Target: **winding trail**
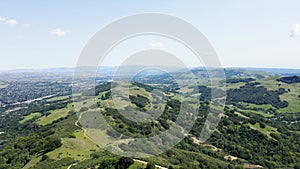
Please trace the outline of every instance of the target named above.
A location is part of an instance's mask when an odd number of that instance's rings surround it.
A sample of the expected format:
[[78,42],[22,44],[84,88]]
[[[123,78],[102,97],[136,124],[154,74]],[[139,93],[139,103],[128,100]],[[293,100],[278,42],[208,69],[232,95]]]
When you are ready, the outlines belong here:
[[[148,163],[148,162],[136,159],[132,159],[136,162],[137,162],[147,165]],[[157,165],[155,165],[156,168],[161,169],[168,169],[168,168]]]
[[69,169],[73,166],[77,165],[77,163],[74,163],[70,165],[70,167],[69,165],[67,169]]
[[[86,135],[86,130],[81,127],[78,125],[79,121],[80,120],[83,113],[80,113],[80,114],[77,121],[76,121],[74,125],[80,128],[84,131],[84,136],[88,138],[90,137]],[[138,162],[146,165],[149,163],[147,162],[142,160],[136,159],[132,159],[136,162]],[[162,166],[156,165],[155,166],[156,168],[161,169],[169,169],[167,168]],[[70,165],[70,167],[69,165],[67,169],[71,169],[71,167],[77,165],[77,163],[74,163]]]
[[[87,137],[85,129],[81,128],[78,124],[80,119],[82,115],[82,113],[80,113],[80,114],[77,121],[73,124],[78,127],[84,131],[83,133],[85,137]],[[67,169],[71,169],[71,167],[76,165],[79,163],[75,162],[77,163],[74,163],[70,165],[69,165]]]

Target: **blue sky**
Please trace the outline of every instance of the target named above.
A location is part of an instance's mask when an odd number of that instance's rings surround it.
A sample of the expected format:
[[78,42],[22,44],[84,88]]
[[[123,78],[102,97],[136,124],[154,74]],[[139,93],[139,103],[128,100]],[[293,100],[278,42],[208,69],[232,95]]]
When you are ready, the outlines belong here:
[[[28,1],[14,0],[0,1],[0,70],[31,68],[66,67],[74,67],[82,49],[89,39],[99,30],[103,27],[116,19],[134,14],[148,12],[159,12],[173,15],[183,19],[197,27],[209,40],[215,49],[223,66],[228,67],[270,67],[293,68],[300,68],[299,60],[300,52],[300,1],[296,0],[265,0],[239,1],[241,0],[183,1],[178,0],[172,1],[163,1],[159,0],[143,1],[124,0],[114,1],[93,1],[89,0],[85,1],[74,0],[62,1],[56,0],[48,1],[26,0]],[[196,66],[191,60],[190,66]],[[153,43],[159,43],[159,41],[153,41]]]

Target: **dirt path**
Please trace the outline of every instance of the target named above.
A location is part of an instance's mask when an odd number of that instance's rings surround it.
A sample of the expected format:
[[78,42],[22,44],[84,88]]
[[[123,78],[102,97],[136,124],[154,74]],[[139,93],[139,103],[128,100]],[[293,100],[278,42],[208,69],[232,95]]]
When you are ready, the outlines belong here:
[[[74,125],[80,128],[84,131],[84,136],[88,138],[89,138],[86,134],[86,130],[81,128],[78,124],[80,119],[82,115],[82,113],[81,113],[78,118],[78,119],[75,123]],[[133,159],[134,161],[147,165],[148,162],[136,159]],[[156,165],[155,164],[156,168],[161,169],[167,169],[167,168],[162,166]],[[67,169],[69,169],[73,166],[78,164],[77,163],[73,163],[75,164],[71,164]]]
[[69,165],[67,169],[69,169],[73,166],[77,165],[77,163],[74,163],[70,165],[70,167]]
[[[136,162],[137,162],[147,165],[148,162],[136,159],[133,160]],[[168,168],[157,165],[155,165],[156,168],[161,169],[168,169]]]

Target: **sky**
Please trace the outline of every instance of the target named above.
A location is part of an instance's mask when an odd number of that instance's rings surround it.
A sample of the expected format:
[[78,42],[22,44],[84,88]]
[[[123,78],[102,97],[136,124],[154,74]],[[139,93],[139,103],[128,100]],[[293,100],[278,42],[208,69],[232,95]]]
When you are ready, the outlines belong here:
[[[2,1],[0,3],[0,70],[64,67],[75,67],[82,50],[91,37],[103,27],[120,18],[136,14],[153,12],[169,14],[185,20],[199,29],[207,38],[217,53],[221,64],[225,67],[260,67],[283,68],[300,68],[299,58],[300,54],[300,1],[296,0],[253,0],[249,1],[231,0],[226,1],[220,0],[203,1],[199,0],[188,1],[176,0],[146,0],[142,1],[134,0],[96,1],[68,0],[64,1],[58,0],[45,1],[29,0],[24,1],[18,0]],[[179,51],[174,51],[176,45],[172,40],[159,37],[145,37],[141,39],[135,39],[127,44],[136,44],[140,49],[157,48],[179,52],[178,58],[184,60],[185,64],[192,67],[198,66],[200,63],[187,59],[188,52]],[[131,45],[127,45],[126,49],[119,47],[119,51],[112,52],[111,58],[107,57],[104,65],[117,65],[123,54],[130,54],[129,49]]]

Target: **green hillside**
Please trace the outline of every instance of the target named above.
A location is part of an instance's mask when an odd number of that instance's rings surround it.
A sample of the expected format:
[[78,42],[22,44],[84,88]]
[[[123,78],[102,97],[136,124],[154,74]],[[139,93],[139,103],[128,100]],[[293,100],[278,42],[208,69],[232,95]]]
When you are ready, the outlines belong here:
[[[143,82],[131,82],[128,91],[128,98],[124,97],[124,91],[118,89],[118,85],[111,83],[104,83],[96,87],[95,93],[91,90],[79,92],[75,95],[59,95],[29,103],[25,106],[1,117],[0,133],[0,168],[62,168],[66,169],[87,168],[145,168],[153,164],[158,168],[280,168],[295,168],[300,167],[300,84],[297,78],[285,78],[247,71],[233,71],[228,71],[226,105],[222,114],[218,114],[221,120],[208,140],[202,143],[199,137],[203,128],[212,128],[212,123],[204,125],[209,113],[223,111],[220,106],[210,102],[212,87],[205,85],[204,80],[199,80],[199,94],[189,95],[194,90],[189,85],[181,89],[170,81],[169,77],[160,76],[147,78]],[[101,146],[120,138],[122,141],[115,143],[119,153],[125,153],[131,151],[153,154],[160,151],[155,144],[158,140],[151,142],[145,147],[139,147],[137,140],[127,138],[148,138],[167,131],[174,126],[182,105],[188,107],[189,113],[197,109],[197,115],[190,114],[186,117],[192,118],[195,122],[189,131],[185,131],[185,125],[189,119],[181,119],[182,126],[175,126],[174,132],[185,137],[180,142],[167,151],[149,158],[123,157],[112,154]],[[166,139],[165,144],[170,144],[174,138],[167,135],[162,140]],[[107,128],[99,117],[103,118],[111,128]],[[194,73],[199,75],[204,72],[196,71]],[[159,84],[160,79],[164,79],[164,83]],[[184,78],[185,74],[177,74]],[[117,131],[122,134],[117,134],[112,131]],[[179,96],[186,93],[186,97]],[[152,92],[156,89],[161,92]],[[211,120],[217,120],[216,116]],[[125,83],[119,84],[124,87]]]

